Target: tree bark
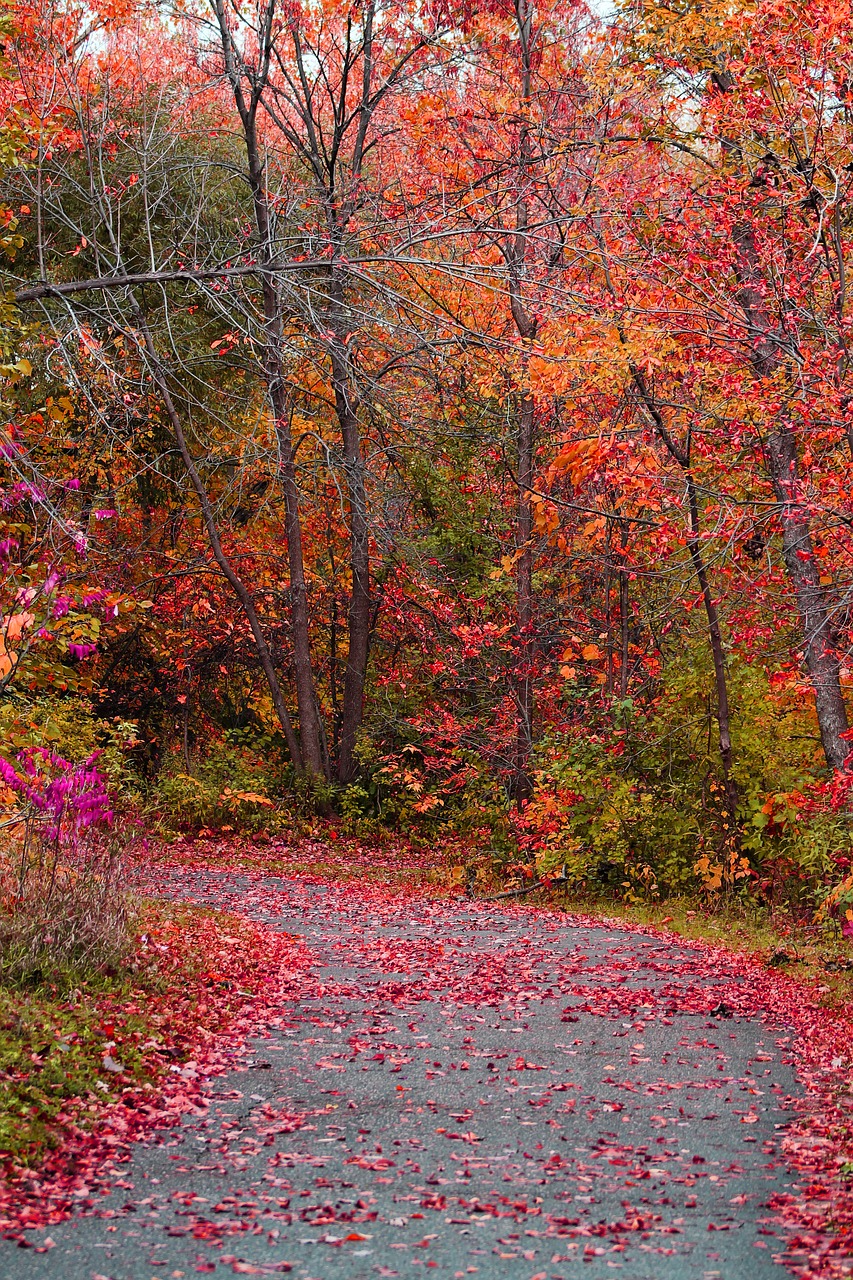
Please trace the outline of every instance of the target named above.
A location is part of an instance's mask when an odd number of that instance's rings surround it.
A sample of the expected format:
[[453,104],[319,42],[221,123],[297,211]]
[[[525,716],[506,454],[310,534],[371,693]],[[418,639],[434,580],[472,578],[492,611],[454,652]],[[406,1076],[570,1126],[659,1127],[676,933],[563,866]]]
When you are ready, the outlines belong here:
[[[812,685],[820,734],[827,763],[832,770],[843,770],[851,749],[843,736],[849,725],[840,676],[840,661],[833,643],[830,606],[825,589],[821,587],[810,527],[808,507],[803,499],[796,434],[792,422],[783,416],[767,439],[765,453],[771,483],[777,501],[785,565],[797,600],[806,666]],[[759,257],[752,228],[745,222],[736,223],[732,231],[736,252],[737,300],[748,322],[751,342],[750,362],[757,379],[766,380],[777,374],[784,361],[784,331],[774,325],[766,302]]]
[[622,522],[620,529],[619,603],[620,633],[620,699],[624,702],[628,692],[629,636],[629,580],[626,560],[629,531],[627,522]]
[[351,780],[357,768],[355,753],[357,737],[362,721],[373,608],[370,585],[369,527],[364,463],[357,413],[352,401],[346,347],[337,331],[331,346],[332,381],[336,412],[340,427],[350,512],[350,560],[352,579],[348,619],[348,649],[345,670],[337,774],[338,780],[344,784]]
[[[263,369],[280,453],[280,474],[285,510],[285,526],[290,584],[290,608],[294,669],[302,757],[307,771],[319,779],[328,775],[328,763],[311,656],[309,614],[294,448],[290,424],[290,408],[282,367],[283,325],[279,290],[270,269],[261,274],[264,323]],[[242,127],[258,242],[258,258],[263,269],[273,265],[272,218],[266,186],[265,167],[257,131],[257,110],[269,71],[274,4],[267,5],[260,33],[260,64],[251,80],[251,95],[247,100],[242,83],[243,67],[239,64],[231,36],[223,0],[215,3],[225,66]]]
[[730,717],[725,652],[716,604],[713,597],[699,541],[700,523],[696,484],[691,470],[685,472],[687,488],[690,530],[687,546],[703,599],[714,671],[717,711],[719,751],[723,768],[723,780],[727,806],[730,816],[735,819],[738,801],[738,789],[732,773],[733,757],[730,729]]
[[766,451],[775,495],[780,505],[780,519],[784,560],[796,596],[802,627],[805,662],[812,684],[821,739],[827,763],[834,770],[843,770],[851,747],[843,736],[849,726],[840,678],[840,664],[833,642],[830,613],[811,539],[807,511],[799,496],[796,437],[791,426],[782,426],[768,438]]
[[533,565],[532,541],[533,525],[530,498],[533,481],[534,427],[534,399],[526,391],[520,398],[518,424],[518,475],[517,528],[518,555],[516,574],[518,640],[516,682],[517,718],[515,772],[515,793],[517,803],[530,799],[533,789],[530,767],[533,735],[533,691],[532,668],[534,657],[534,621],[532,575]]
[[732,773],[733,757],[730,728],[730,714],[725,652],[718,612],[711,589],[700,540],[701,527],[697,488],[692,468],[690,440],[683,448],[667,427],[660,407],[638,366],[629,361],[632,380],[664,446],[675,462],[681,467],[686,487],[688,510],[688,528],[687,549],[699,585],[706,617],[707,630],[714,672],[719,753],[723,772],[723,784],[728,812],[734,821],[739,798],[737,785]]
[[[516,802],[520,806],[532,796],[533,788],[530,766],[533,738],[533,704],[534,618],[532,581],[533,565],[532,539],[533,523],[530,497],[532,493],[535,446],[535,401],[529,389],[528,373],[529,357],[525,350],[521,370],[522,388],[518,403],[517,426],[516,600],[517,618],[517,648],[515,677],[516,735],[513,786]],[[522,82],[522,122],[520,131],[518,171],[519,189],[514,232],[504,253],[509,270],[510,284],[509,293],[512,318],[520,338],[527,345],[536,334],[537,322],[524,306],[522,280],[524,276],[529,218],[527,191],[531,162],[530,124],[527,118],[531,97],[532,8],[527,0],[515,0],[515,14],[520,46]]]

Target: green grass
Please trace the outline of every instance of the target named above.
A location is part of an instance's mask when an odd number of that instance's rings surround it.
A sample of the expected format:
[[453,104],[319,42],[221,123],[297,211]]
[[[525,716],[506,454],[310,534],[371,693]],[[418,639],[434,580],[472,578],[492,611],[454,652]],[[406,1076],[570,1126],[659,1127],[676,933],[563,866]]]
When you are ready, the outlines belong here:
[[[129,996],[128,984],[119,979],[90,978],[68,993],[42,986],[33,988],[0,987],[0,1149],[17,1162],[57,1145],[63,1133],[63,1111],[71,1099],[81,1100],[82,1112],[74,1116],[77,1123],[96,1113],[108,1099],[126,1086],[142,1065],[140,1046],[148,1034],[144,1016],[121,1009],[120,1017],[113,1014]],[[104,1068],[104,1055],[108,1052],[125,1070],[119,1075]],[[108,1050],[109,1041],[118,1041]]]
[[250,998],[266,990],[273,961],[262,930],[239,917],[197,906],[148,902],[140,905],[146,933],[139,936],[124,968],[118,972],[74,976],[68,971],[53,973],[51,982],[0,983],[0,1148],[10,1177],[16,1166],[35,1165],[67,1136],[70,1127],[89,1128],[113,1101],[129,1090],[131,1106],[141,1090],[149,1090],[169,1067],[190,1057],[199,1041],[219,1032]]
[[[150,1084],[158,1069],[151,1051],[160,1049],[170,1057],[183,1057],[176,1028],[164,1028],[163,999],[177,979],[173,955],[168,974],[159,952],[137,953],[131,965],[114,974],[75,974],[69,970],[55,971],[50,982],[0,982],[0,1150],[13,1164],[32,1164],[61,1142],[67,1129],[66,1107],[73,1103],[73,1124],[87,1127],[120,1092]],[[192,934],[191,924],[212,916],[209,910],[157,903],[144,903],[148,932],[164,939]],[[205,967],[205,959],[191,943],[181,949],[177,973],[182,987],[195,982]],[[104,1064],[106,1054],[122,1071],[110,1070]]]

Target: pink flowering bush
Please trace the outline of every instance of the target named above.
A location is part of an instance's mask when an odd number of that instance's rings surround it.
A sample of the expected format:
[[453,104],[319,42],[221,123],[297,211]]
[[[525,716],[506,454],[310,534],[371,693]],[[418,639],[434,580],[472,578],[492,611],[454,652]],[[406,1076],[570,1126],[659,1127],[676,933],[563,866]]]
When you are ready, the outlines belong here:
[[97,767],[98,752],[75,764],[44,748],[28,748],[17,757],[17,767],[0,757],[0,784],[6,809],[0,822],[8,838],[0,869],[0,972],[9,979],[63,983],[85,972],[113,970],[119,966],[129,944],[130,905],[121,880],[121,846],[113,831],[113,813],[106,779]]

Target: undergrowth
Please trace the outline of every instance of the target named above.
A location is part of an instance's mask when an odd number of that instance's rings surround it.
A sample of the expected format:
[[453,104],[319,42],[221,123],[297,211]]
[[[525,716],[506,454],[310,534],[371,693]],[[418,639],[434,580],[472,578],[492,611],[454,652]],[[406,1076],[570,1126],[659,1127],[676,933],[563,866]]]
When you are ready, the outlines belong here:
[[121,1020],[121,1059],[115,1058],[107,1047],[114,1039],[116,1028],[108,1019],[107,1008],[129,994],[129,984],[115,978],[92,978],[63,996],[48,987],[0,987],[0,1149],[15,1163],[29,1160],[59,1143],[66,1123],[65,1107],[73,1099],[83,1105],[77,1121],[92,1119],[115,1090],[115,1076],[103,1066],[106,1059],[121,1065],[123,1076],[137,1077],[144,1058],[139,1047],[145,1032],[144,1014],[126,1014]]

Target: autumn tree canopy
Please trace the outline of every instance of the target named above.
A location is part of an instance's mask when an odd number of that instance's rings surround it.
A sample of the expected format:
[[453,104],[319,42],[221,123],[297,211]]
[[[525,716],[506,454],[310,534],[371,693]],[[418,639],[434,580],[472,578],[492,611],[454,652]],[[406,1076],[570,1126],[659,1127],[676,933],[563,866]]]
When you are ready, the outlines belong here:
[[146,787],[165,787],[188,822],[204,769],[223,752],[243,752],[245,808],[281,796],[352,823],[404,824],[495,850],[512,865],[631,893],[726,886],[816,900],[850,881],[853,370],[851,364],[853,62],[849,4],[725,0],[669,6],[628,0],[608,16],[581,3],[486,0],[482,3],[182,0],[178,5],[39,0],[2,9],[2,379],[0,716],[7,755],[83,716],[94,740],[111,724],[132,726],[129,766]]

